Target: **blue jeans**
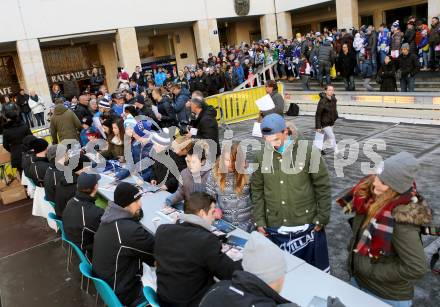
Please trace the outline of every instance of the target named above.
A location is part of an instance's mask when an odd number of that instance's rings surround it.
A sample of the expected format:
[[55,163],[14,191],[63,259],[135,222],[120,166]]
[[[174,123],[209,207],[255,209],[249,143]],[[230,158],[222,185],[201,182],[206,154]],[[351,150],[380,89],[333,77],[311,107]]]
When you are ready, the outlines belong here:
[[344,77],[343,79],[346,91],[355,91],[355,85],[354,76],[352,75],[353,76]]
[[22,112],[21,115],[23,120],[28,126],[33,128],[34,126],[34,124],[32,118],[32,113],[30,112]]
[[415,84],[415,77],[407,76],[406,77],[402,76],[400,80],[401,93],[402,92],[414,92]]
[[385,58],[387,55],[388,54],[384,51],[380,51],[379,56],[380,60],[380,64],[383,65],[384,63]]
[[366,293],[371,295],[388,304],[394,307],[411,307],[412,305],[412,300],[405,300],[401,301],[391,300],[381,298],[367,290],[363,288],[361,288],[354,277],[353,276],[350,280],[351,285],[361,290]]

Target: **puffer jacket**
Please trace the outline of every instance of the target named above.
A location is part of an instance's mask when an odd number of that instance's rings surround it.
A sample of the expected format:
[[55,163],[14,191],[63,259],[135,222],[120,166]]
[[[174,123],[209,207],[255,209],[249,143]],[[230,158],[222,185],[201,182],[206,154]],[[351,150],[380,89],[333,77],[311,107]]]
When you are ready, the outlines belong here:
[[184,169],[181,173],[182,184],[180,183],[175,193],[171,194],[166,200],[166,203],[170,205],[176,204],[182,201],[189,199],[190,194],[194,192],[206,192],[206,184],[209,174],[211,171],[211,167],[208,165],[206,165],[206,170],[200,172],[200,177],[197,181],[191,173],[188,168]]
[[333,64],[334,62],[334,52],[332,47],[331,44],[330,44],[325,43],[321,45],[318,52],[318,56],[319,62],[327,62]]
[[337,105],[337,100],[334,95],[330,100],[324,93],[320,93],[320,100],[319,100],[315,116],[315,128],[320,129],[324,128],[328,126],[333,126],[335,122],[338,118]]
[[33,114],[36,114],[41,113],[45,111],[45,104],[41,97],[37,96],[29,96],[28,104]]
[[438,23],[435,28],[431,26],[431,28],[429,32],[429,42],[430,46],[434,46],[434,47],[440,44],[440,23]]
[[55,106],[54,113],[51,118],[50,125],[50,130],[52,138],[52,143],[56,144],[66,139],[72,139],[79,140],[79,132],[83,129],[82,125],[80,121],[73,111],[69,110],[63,104],[59,104]]
[[93,273],[100,278],[107,282],[116,294],[124,306],[130,306],[139,296],[142,290],[142,284],[141,280],[142,272],[142,262],[146,262],[149,265],[153,265],[154,261],[153,253],[155,240],[153,236],[143,228],[142,224],[134,220],[131,214],[113,202],[110,202],[101,219],[101,223],[94,237],[93,250]]
[[392,248],[392,255],[374,259],[353,252],[360,237],[362,232],[362,225],[366,217],[365,215],[355,215],[352,224],[352,230],[353,236],[348,247],[349,254],[348,261],[348,270],[351,276],[354,276],[358,284],[363,288],[382,298],[392,300],[411,300],[414,296],[414,283],[423,277],[427,271],[427,265],[424,251],[420,236],[420,226],[428,224],[431,220],[431,211],[425,201],[418,200],[417,202],[398,206],[393,210],[392,214],[395,220],[391,242]]
[[239,228],[249,232],[253,230],[254,225],[253,210],[253,206],[250,197],[250,186],[246,182],[240,194],[235,192],[234,177],[234,173],[227,173],[226,177],[224,190],[222,191],[216,178],[213,172],[210,172],[206,184],[206,192],[217,198],[217,207],[222,210],[224,220]]

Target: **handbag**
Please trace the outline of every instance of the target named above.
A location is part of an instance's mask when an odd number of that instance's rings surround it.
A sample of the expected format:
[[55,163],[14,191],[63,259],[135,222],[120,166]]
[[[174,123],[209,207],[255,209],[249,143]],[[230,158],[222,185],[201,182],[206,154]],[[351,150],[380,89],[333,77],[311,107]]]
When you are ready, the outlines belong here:
[[330,75],[331,79],[335,79],[337,75],[336,69],[334,64],[333,64],[330,70]]

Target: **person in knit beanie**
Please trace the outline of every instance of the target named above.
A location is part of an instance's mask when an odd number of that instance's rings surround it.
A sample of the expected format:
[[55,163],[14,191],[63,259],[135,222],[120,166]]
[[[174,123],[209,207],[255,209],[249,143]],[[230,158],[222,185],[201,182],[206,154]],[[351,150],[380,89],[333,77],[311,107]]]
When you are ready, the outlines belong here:
[[351,220],[352,238],[349,245],[348,267],[352,285],[376,296],[386,303],[392,306],[411,306],[414,295],[414,284],[426,274],[427,268],[424,250],[420,237],[421,226],[428,225],[432,219],[432,212],[424,199],[417,190],[415,179],[420,164],[413,155],[407,152],[402,152],[388,158],[379,165],[377,173],[364,178],[351,189],[349,193],[337,200],[346,213],[355,212],[355,216]]
[[[243,255],[242,263],[243,271],[235,271],[231,280],[219,282],[212,287],[201,301],[200,307],[218,307],[222,306],[235,307],[268,306],[276,306],[297,307],[298,305],[282,297],[279,293],[282,291],[287,271],[287,266],[284,253],[282,250],[259,232],[253,231],[242,251]],[[338,298],[327,297],[327,306],[338,307],[344,306]]]

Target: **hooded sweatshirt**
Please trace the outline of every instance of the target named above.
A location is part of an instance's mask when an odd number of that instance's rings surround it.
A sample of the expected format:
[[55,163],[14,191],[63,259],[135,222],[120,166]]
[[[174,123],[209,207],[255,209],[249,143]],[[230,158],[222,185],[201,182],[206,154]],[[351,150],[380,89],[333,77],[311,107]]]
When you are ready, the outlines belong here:
[[93,254],[93,273],[108,283],[124,306],[129,306],[138,299],[142,292],[142,284],[141,280],[142,272],[142,262],[146,262],[151,267],[154,263],[153,251],[154,249],[154,237],[142,227],[140,223],[134,220],[132,215],[126,210],[113,202],[110,202],[101,219],[101,223],[94,237]]
[[82,129],[82,125],[80,121],[73,111],[69,110],[63,104],[59,104],[55,106],[53,115],[50,122],[50,131],[54,145],[66,139],[74,139],[79,140],[79,133]]

